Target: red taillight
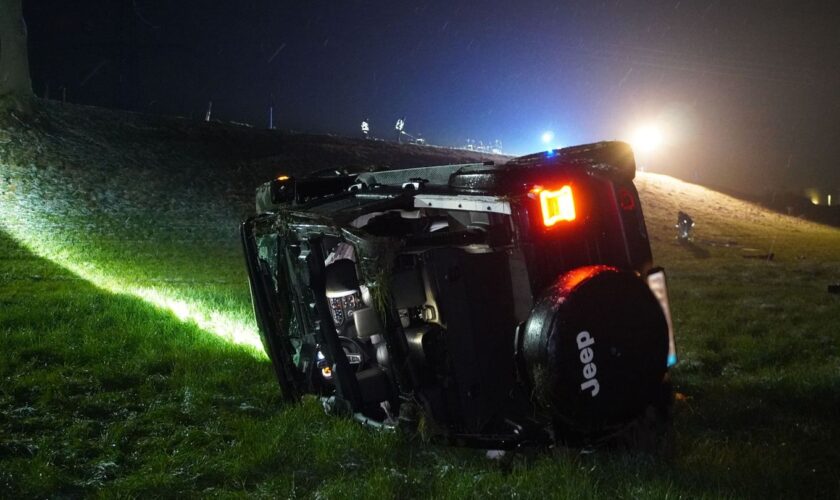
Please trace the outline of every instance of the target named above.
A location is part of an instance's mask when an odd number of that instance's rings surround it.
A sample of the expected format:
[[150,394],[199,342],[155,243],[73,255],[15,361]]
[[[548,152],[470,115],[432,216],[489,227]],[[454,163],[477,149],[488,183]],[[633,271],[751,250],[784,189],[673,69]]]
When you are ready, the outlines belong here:
[[558,190],[550,190],[537,186],[532,189],[532,193],[538,194],[541,208],[543,223],[546,227],[550,227],[561,221],[574,221],[576,217],[574,198],[572,188],[568,185],[564,185]]

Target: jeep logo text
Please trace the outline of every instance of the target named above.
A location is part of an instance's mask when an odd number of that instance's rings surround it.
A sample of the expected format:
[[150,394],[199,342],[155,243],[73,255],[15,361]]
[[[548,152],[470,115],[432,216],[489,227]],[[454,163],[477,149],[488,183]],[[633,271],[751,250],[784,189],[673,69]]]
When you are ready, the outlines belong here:
[[590,396],[594,397],[598,395],[600,388],[599,383],[596,377],[597,372],[597,368],[594,362],[594,352],[590,346],[594,345],[594,340],[588,331],[581,331],[576,338],[579,351],[579,358],[583,366],[582,372],[585,380],[580,386],[581,391],[590,390],[591,392]]

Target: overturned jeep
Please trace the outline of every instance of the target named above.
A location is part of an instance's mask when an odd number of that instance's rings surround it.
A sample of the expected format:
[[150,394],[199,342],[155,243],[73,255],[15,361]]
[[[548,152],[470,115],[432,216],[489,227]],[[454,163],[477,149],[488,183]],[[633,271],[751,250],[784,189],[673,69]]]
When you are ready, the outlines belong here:
[[636,168],[631,148],[622,142],[602,142],[519,157],[502,164],[483,163],[410,168],[348,174],[337,172],[300,178],[281,176],[257,189],[257,215],[242,223],[241,234],[259,331],[286,400],[295,401],[308,393],[320,397],[326,407],[375,426],[416,428],[452,443],[499,449],[532,444],[595,444],[621,434],[644,419],[665,419],[671,399],[668,370],[676,361],[664,272],[654,266],[639,198],[633,183]]

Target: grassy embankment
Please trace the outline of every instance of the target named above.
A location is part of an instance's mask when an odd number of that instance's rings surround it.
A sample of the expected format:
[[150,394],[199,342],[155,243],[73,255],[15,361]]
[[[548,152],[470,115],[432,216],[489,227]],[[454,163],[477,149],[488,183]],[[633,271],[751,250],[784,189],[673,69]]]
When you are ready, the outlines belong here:
[[[248,208],[253,185],[293,164],[307,169],[349,163],[442,163],[446,152],[303,136],[291,136],[53,105],[34,123],[22,124],[3,116],[0,126],[0,497],[81,495],[263,494],[267,496],[509,496],[515,492],[527,497],[840,495],[836,470],[840,464],[840,299],[826,293],[826,284],[840,280],[840,231],[777,215],[719,194],[661,176],[645,175],[638,180],[658,262],[668,268],[681,360],[673,375],[681,397],[675,418],[676,450],[673,457],[657,458],[624,453],[577,454],[573,449],[520,454],[502,463],[486,461],[479,452],[436,447],[366,430],[346,420],[326,417],[313,401],[289,408],[281,405],[269,363],[254,349],[229,342],[254,343],[248,294],[236,239],[236,223]],[[698,223],[696,244],[681,247],[672,238],[677,209],[688,210]],[[771,262],[741,257],[771,251],[777,256]]]

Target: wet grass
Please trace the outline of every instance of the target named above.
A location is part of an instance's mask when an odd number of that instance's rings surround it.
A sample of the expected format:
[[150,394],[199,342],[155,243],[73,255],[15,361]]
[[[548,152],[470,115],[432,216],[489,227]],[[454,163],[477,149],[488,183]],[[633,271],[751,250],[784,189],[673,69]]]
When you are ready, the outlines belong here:
[[[472,451],[443,449],[408,441],[398,435],[369,431],[348,420],[326,417],[315,400],[289,407],[282,406],[268,362],[244,348],[233,346],[137,299],[103,291],[46,260],[33,255],[3,233],[0,244],[4,274],[0,284],[2,359],[0,374],[0,497],[213,495],[222,493],[306,496],[455,496],[484,492],[493,496],[514,490],[515,483],[540,490],[530,479],[546,476],[556,482],[557,458],[548,454],[501,466],[484,460]],[[560,462],[567,473],[562,483],[596,486],[580,459],[569,453]],[[578,492],[589,496],[598,489],[584,488]],[[514,484],[507,481],[511,473],[518,475]]]
[[[101,162],[102,172],[5,164],[0,160],[0,498],[50,497],[181,496],[510,498],[838,497],[840,489],[840,297],[826,293],[827,284],[840,281],[840,231],[779,216],[699,188],[651,175],[638,180],[657,262],[668,269],[681,362],[672,373],[679,396],[675,409],[673,454],[657,457],[629,452],[580,453],[577,449],[530,450],[491,462],[479,451],[439,447],[405,436],[371,431],[344,419],[325,416],[315,400],[285,407],[268,361],[249,348],[230,344],[179,315],[178,307],[158,306],[131,291],[146,286],[250,325],[250,303],[235,231],[245,193],[226,198],[223,189],[202,189],[167,176],[165,167],[131,183],[132,165]],[[679,245],[672,238],[677,209],[689,211],[698,223],[693,245]],[[68,270],[69,262],[92,277],[108,279],[105,288]],[[62,165],[62,150],[47,144],[42,153]],[[742,254],[775,253],[774,261],[743,259]],[[73,148],[79,162],[97,163],[96,151],[83,155]],[[114,163],[125,150],[114,145]],[[106,171],[115,178],[99,182]]]
[[[676,404],[674,456],[653,457],[619,451],[582,455],[574,450],[543,450],[514,455],[501,462],[485,460],[480,452],[445,448],[416,442],[405,436],[373,432],[348,421],[325,416],[314,400],[290,408],[282,405],[269,363],[244,347],[233,346],[137,298],[103,291],[50,261],[33,255],[5,233],[0,239],[0,348],[0,497],[228,495],[351,497],[529,497],[824,496],[840,493],[835,471],[840,462],[840,327],[840,299],[825,292],[822,282],[836,275],[836,263],[794,261],[786,264],[735,260],[728,249],[711,248],[709,258],[699,259],[667,240],[657,251],[669,256],[672,296],[682,359],[674,374],[681,400]],[[156,261],[142,261],[152,276],[189,279],[201,285],[193,298],[226,297],[215,304],[247,309],[248,296],[234,243],[208,257],[200,244],[186,257],[176,247],[161,252]],[[103,243],[91,256],[117,268],[119,260]]]

